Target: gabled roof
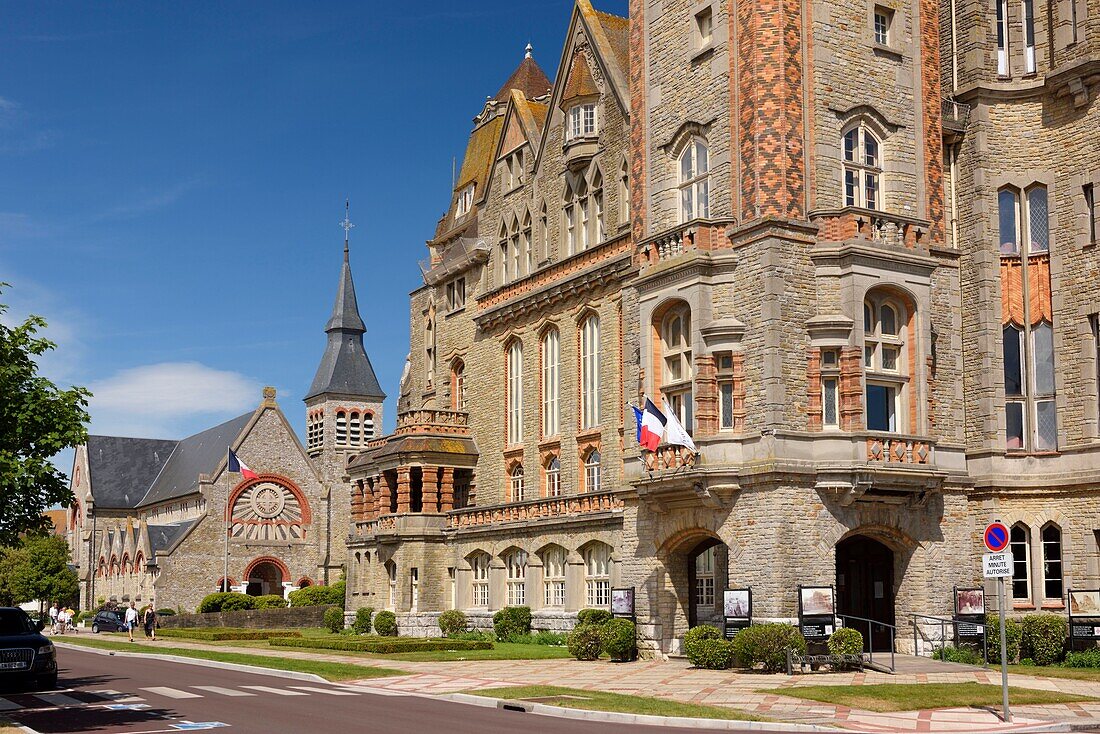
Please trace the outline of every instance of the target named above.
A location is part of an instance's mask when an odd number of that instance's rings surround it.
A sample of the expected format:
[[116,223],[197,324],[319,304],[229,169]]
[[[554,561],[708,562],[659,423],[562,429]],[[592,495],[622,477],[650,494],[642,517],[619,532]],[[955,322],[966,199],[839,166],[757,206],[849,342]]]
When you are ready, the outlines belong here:
[[155,553],[161,553],[170,552],[176,545],[191,529],[199,520],[193,519],[188,521],[167,525],[148,525],[146,529],[151,550]]
[[146,494],[152,481],[160,472],[178,442],[167,440],[90,435],[87,441],[87,454],[89,482],[96,507],[103,509],[131,509],[137,506]]
[[552,84],[543,71],[528,52],[528,54],[500,89],[493,98],[500,102],[507,102],[510,90],[517,90],[521,92],[528,98],[537,98],[550,91]]
[[478,194],[487,188],[486,184],[493,161],[493,157],[503,126],[503,117],[496,116],[475,128],[469,139],[461,168],[456,182],[455,191],[459,191],[472,183],[479,184]]
[[145,505],[154,504],[190,494],[198,490],[199,474],[213,475],[219,463],[226,456],[228,447],[234,443],[252,417],[254,412],[249,412],[219,425],[179,441],[169,460],[156,477],[140,504]]
[[587,62],[583,53],[575,52],[566,78],[566,82],[560,98],[564,101],[584,96],[597,95],[599,91],[593,78]]

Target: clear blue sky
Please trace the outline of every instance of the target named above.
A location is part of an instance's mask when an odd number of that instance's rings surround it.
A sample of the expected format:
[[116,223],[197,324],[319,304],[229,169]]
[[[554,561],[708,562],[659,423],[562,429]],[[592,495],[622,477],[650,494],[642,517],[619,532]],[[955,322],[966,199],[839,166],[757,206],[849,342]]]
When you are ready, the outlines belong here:
[[[452,156],[460,160],[473,116],[520,61],[528,40],[547,75],[554,77],[572,4],[561,0],[508,0],[316,3],[284,2],[0,2],[0,280],[12,284],[0,299],[11,306],[8,322],[32,312],[45,316],[60,347],[42,366],[58,382],[87,385],[94,390],[93,432],[177,438],[254,407],[265,383],[278,387],[280,403],[300,432],[304,395],[324,347],[323,327],[333,300],[341,255],[344,197],[351,199],[352,259],[369,352],[388,399],[386,427],[392,426],[398,382],[408,344],[408,294],[419,282],[417,263],[450,196]],[[600,10],[626,14],[626,0],[597,3]]]

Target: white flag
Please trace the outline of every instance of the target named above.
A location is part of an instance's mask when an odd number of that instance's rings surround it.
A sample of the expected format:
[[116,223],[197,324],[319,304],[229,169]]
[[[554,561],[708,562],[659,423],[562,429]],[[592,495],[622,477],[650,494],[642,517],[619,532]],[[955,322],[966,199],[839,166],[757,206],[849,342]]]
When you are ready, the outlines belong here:
[[698,453],[696,446],[691,437],[679,420],[676,413],[665,398],[663,402],[665,415],[667,418],[665,441],[671,445],[680,445],[688,448],[694,453]]

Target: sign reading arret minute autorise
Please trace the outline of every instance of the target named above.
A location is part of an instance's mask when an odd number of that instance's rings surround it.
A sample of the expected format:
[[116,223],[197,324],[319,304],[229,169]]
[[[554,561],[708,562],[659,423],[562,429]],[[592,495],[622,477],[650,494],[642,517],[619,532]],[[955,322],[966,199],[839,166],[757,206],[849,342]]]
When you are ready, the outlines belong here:
[[998,598],[1001,653],[1003,717],[1006,722],[1012,721],[1009,706],[1005,622],[1005,607],[1006,603],[1005,578],[1012,577],[1012,553],[1007,550],[1010,538],[1007,526],[998,520],[989,524],[985,529],[983,539],[986,547],[990,552],[983,555],[983,577],[998,579]]

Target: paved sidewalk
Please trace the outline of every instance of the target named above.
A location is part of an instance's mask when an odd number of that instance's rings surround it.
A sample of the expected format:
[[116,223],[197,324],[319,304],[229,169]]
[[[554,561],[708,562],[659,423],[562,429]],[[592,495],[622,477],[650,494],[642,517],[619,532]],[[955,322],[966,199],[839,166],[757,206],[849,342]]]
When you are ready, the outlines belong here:
[[[417,662],[258,648],[233,648],[251,654],[397,668],[408,671],[410,675],[359,680],[353,685],[383,691],[437,695],[512,685],[563,685],[575,688],[656,697],[737,709],[780,721],[803,724],[832,725],[851,730],[873,732],[947,732],[962,731],[1005,732],[1058,723],[1084,728],[1100,728],[1100,682],[1010,675],[1010,686],[1055,691],[1097,698],[1094,702],[1013,707],[1014,723],[1004,724],[995,710],[963,708],[886,713],[872,712],[757,691],[790,688],[805,685],[854,685],[971,682],[1000,685],[1000,672],[982,669],[953,672],[892,675],[872,671],[793,676],[693,669],[685,660],[648,660],[623,664],[606,661],[582,662],[570,659],[437,662]],[[224,650],[228,648],[169,638],[162,645],[182,648]],[[135,651],[162,646],[158,644],[135,643]]]

